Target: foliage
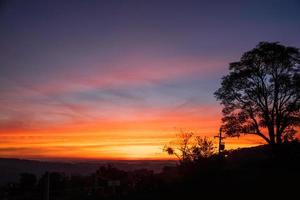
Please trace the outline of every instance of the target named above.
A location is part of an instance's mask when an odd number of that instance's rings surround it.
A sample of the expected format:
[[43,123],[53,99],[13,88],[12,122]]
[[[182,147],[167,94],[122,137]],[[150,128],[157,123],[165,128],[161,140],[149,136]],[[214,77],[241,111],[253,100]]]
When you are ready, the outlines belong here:
[[180,134],[177,135],[177,140],[175,141],[170,142],[170,144],[164,147],[164,151],[168,153],[170,155],[174,155],[178,158],[181,163],[187,162],[196,161],[203,158],[207,158],[213,155],[215,147],[214,149],[213,143],[209,138],[205,137],[195,136],[193,132],[186,132],[181,130]]
[[194,160],[195,159],[206,158],[210,157],[214,154],[214,150],[215,148],[212,141],[205,137],[196,136],[195,140],[196,140],[195,146],[194,144],[192,151]]
[[296,129],[300,124],[300,54],[299,49],[292,47],[288,47],[275,43],[261,42],[253,49],[243,54],[240,61],[231,63],[229,67],[230,73],[222,78],[221,87],[215,93],[216,98],[221,101],[223,107],[223,129],[228,136],[238,136],[241,134],[250,134],[257,135],[273,146],[281,144],[283,140],[292,140],[296,133]]
[[21,173],[20,176],[20,181],[19,179],[20,184],[20,188],[29,189],[27,188],[32,188],[36,185],[37,179],[37,178],[34,174],[28,173]]

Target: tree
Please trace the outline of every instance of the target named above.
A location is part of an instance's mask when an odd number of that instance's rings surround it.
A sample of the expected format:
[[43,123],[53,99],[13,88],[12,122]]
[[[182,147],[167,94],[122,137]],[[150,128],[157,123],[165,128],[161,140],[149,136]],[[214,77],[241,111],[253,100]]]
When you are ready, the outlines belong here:
[[193,147],[192,148],[193,159],[196,160],[198,160],[202,158],[207,158],[211,157],[214,153],[215,148],[213,142],[209,139],[206,137],[204,137],[196,136],[195,141],[195,143]]
[[170,143],[170,145],[164,147],[164,151],[168,153],[170,155],[174,155],[178,158],[181,163],[190,162],[199,160],[203,158],[207,158],[213,155],[214,153],[214,148],[215,150],[213,143],[209,138],[205,137],[196,136],[191,132],[186,132],[181,130],[180,134],[177,135],[177,140]]
[[164,151],[168,153],[170,155],[174,155],[178,158],[180,162],[185,162],[190,161],[192,160],[191,156],[192,146],[191,148],[192,138],[194,134],[191,132],[185,132],[181,130],[180,134],[177,135],[177,139],[176,141],[172,141],[169,143],[171,144],[164,147]]
[[216,98],[220,101],[223,106],[223,123],[222,127],[225,133],[229,136],[240,136],[240,134],[251,134],[259,136],[273,147],[280,145],[284,139],[293,139],[300,124],[299,112],[300,104],[300,54],[299,49],[292,47],[282,45],[278,43],[261,42],[253,49],[243,54],[239,62],[230,63],[229,68],[229,75],[223,76],[221,86],[215,93]]
[[35,184],[36,186],[37,179],[35,175],[30,173],[21,173],[20,176],[19,185],[20,183],[20,188],[23,189],[30,189],[34,188]]

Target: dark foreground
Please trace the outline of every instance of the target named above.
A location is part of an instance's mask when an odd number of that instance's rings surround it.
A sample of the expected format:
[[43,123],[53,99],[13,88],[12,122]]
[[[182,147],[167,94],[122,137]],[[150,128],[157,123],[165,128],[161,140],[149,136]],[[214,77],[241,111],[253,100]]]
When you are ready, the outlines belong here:
[[159,173],[155,173],[151,170],[147,169],[142,169],[127,171],[118,169],[111,166],[103,166],[93,173],[88,175],[67,175],[64,173],[53,172],[43,174],[40,178],[30,173],[24,173],[20,174],[19,182],[7,184],[1,187],[0,194],[0,200],[35,200],[39,199],[62,200],[74,200],[119,199],[209,199],[221,198],[224,199],[255,199],[268,198],[299,199],[300,183],[300,143],[291,143],[283,146],[278,152],[274,153],[267,147],[264,146],[246,149],[242,149],[228,153],[227,157],[215,156],[207,159],[203,159],[196,162],[187,162],[177,166],[164,167],[163,171]]

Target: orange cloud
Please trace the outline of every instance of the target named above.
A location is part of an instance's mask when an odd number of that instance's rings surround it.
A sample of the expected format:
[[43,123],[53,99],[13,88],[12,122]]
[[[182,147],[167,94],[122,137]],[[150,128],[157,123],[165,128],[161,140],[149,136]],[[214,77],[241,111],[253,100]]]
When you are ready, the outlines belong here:
[[[189,57],[155,59],[139,56],[126,57],[110,62],[97,63],[87,66],[83,69],[76,67],[73,71],[63,72],[57,75],[57,79],[47,79],[37,84],[27,84],[21,81],[16,81],[16,86],[10,90],[4,92],[0,101],[0,157],[11,157],[42,158],[46,157],[75,158],[135,159],[165,159],[170,157],[162,152],[162,147],[170,141],[181,128],[192,131],[198,135],[211,137],[217,134],[221,116],[221,107],[202,96],[198,96],[192,92],[186,93],[190,88],[183,88],[180,92],[176,85],[169,94],[165,94],[165,88],[160,88],[154,92],[144,90],[150,85],[159,85],[166,81],[179,79],[183,80],[196,75],[203,78],[208,74],[213,74],[223,66],[224,60],[210,60],[201,58]],[[237,140],[228,139],[228,148],[235,148],[237,143],[247,146],[257,144],[257,140]],[[137,88],[141,88],[138,94],[136,92]],[[97,96],[99,88],[101,95]],[[123,88],[127,89],[124,93]]]
[[[219,125],[219,115],[218,108],[206,106],[197,108],[187,107],[176,110],[166,111],[141,109],[139,113],[135,113],[133,118],[121,119],[107,119],[101,122],[101,119],[76,121],[58,126],[50,127],[46,128],[42,126],[34,129],[7,130],[1,129],[0,156],[34,158],[54,157],[67,158],[75,158],[96,159],[96,158],[109,159],[174,159],[162,152],[163,146],[173,139],[180,128],[194,131],[197,135],[208,136],[213,136],[217,134]],[[239,140],[231,139],[226,140],[229,148],[237,148],[237,142],[241,146],[249,146],[258,144],[258,140],[251,138],[244,139],[240,138]]]

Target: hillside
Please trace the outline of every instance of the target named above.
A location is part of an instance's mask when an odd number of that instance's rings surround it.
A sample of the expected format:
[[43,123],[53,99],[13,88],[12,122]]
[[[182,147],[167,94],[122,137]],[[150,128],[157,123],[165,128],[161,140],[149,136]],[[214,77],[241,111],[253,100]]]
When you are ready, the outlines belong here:
[[90,162],[52,162],[44,161],[30,160],[10,158],[0,158],[0,186],[8,182],[16,182],[19,178],[19,174],[25,172],[34,174],[40,176],[47,171],[52,172],[59,172],[64,173],[68,175],[74,174],[87,175],[93,173],[101,166],[109,164],[121,170],[129,171],[142,168],[152,170],[155,172],[160,172],[164,166],[174,166],[177,161],[171,161],[149,160],[125,161],[127,160],[112,161],[102,160]]
[[[66,163],[11,159],[0,159],[0,164],[1,176],[7,180],[12,181],[12,177],[17,184],[13,184],[0,187],[0,197],[18,200],[23,200],[27,199],[36,200],[41,199],[41,195],[45,193],[46,176],[41,176],[46,170],[54,173],[49,174],[50,186],[50,195],[53,199],[62,200],[70,199],[74,200],[89,199],[125,199],[138,199],[136,200],[146,199],[150,200],[157,199],[192,199],[196,196],[214,198],[219,197],[234,199],[247,195],[247,198],[255,199],[258,197],[278,197],[283,196],[287,199],[298,194],[298,183],[300,179],[300,143],[296,142],[295,143],[285,144],[279,150],[274,152],[267,146],[260,146],[229,151],[224,152],[225,156],[214,155],[208,158],[204,158],[191,162],[183,162],[179,165],[175,165],[175,161],[109,161],[116,167],[105,166],[106,161],[95,163]],[[32,173],[40,176],[34,179],[33,176],[28,175],[22,180],[18,180],[18,174],[22,172]],[[81,174],[84,176],[67,176],[71,174]],[[158,173],[152,173],[155,168]],[[147,168],[144,170],[137,170],[137,169]],[[54,172],[64,172],[63,174]]]

